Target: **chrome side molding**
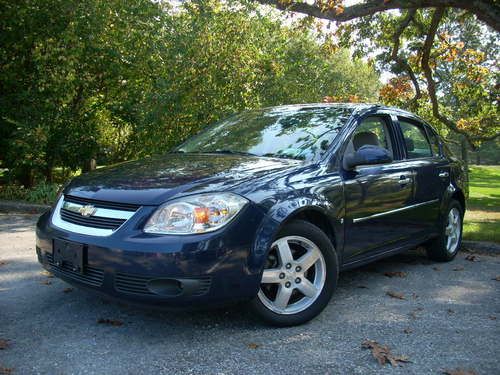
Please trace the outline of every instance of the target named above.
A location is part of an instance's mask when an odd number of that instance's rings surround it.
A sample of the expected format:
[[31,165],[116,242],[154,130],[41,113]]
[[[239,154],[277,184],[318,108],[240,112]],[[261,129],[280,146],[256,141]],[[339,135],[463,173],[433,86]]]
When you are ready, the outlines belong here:
[[439,202],[439,199],[435,199],[433,200],[424,202],[392,210],[380,213],[379,213],[364,217],[356,218],[353,219],[353,223],[356,223],[361,222],[375,218],[393,214],[396,213],[408,210],[422,206],[433,204]]

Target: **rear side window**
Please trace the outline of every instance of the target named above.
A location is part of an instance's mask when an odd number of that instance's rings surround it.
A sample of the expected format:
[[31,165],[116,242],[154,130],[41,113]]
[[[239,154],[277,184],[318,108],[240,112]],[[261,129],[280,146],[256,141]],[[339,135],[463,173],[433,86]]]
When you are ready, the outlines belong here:
[[426,127],[427,132],[432,150],[434,156],[441,156],[440,143],[439,137],[438,136],[433,130],[428,127]]
[[416,123],[405,119],[399,118],[399,122],[401,130],[403,134],[408,159],[431,157],[432,155],[431,147],[427,139],[426,133],[424,128]]

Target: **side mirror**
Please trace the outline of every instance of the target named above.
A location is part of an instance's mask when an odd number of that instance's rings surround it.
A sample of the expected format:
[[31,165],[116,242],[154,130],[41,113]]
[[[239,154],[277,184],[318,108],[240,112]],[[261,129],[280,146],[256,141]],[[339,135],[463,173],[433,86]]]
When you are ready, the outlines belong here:
[[370,145],[364,145],[358,149],[355,153],[345,154],[343,160],[343,165],[345,170],[351,170],[357,166],[360,165],[385,164],[390,163],[394,160],[393,159],[390,153],[387,149],[378,146]]

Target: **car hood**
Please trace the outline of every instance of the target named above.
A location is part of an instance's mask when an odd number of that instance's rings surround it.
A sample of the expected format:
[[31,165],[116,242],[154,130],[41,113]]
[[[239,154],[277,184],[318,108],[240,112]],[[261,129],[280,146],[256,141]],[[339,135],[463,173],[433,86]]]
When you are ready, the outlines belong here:
[[214,191],[227,191],[241,184],[254,181],[264,176],[273,175],[303,165],[301,161],[286,159],[269,158],[230,154],[167,154],[135,161],[127,162],[104,168],[85,174],[74,179],[64,190],[64,194],[91,199],[143,205],[158,205],[177,195],[181,195]]

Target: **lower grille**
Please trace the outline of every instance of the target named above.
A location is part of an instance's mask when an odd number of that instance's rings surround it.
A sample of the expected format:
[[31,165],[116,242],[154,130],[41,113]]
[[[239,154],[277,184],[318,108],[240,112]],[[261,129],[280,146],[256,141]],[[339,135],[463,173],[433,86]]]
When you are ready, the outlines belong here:
[[115,286],[116,290],[127,293],[139,294],[148,295],[154,295],[154,293],[150,291],[147,286],[148,282],[151,279],[148,277],[136,276],[128,274],[120,273],[115,273]]
[[100,287],[103,282],[104,274],[103,270],[96,268],[88,266],[84,266],[84,273],[74,272],[70,266],[64,265],[62,267],[56,266],[53,260],[53,255],[49,253],[45,253],[48,263],[51,267],[51,271],[56,275],[60,275],[91,286]]
[[[157,278],[146,277],[124,273],[115,273],[115,289],[118,291],[131,294],[150,295],[158,295],[151,291],[148,286],[149,282],[153,280],[157,280]],[[196,282],[198,286],[193,290],[189,289],[189,296],[200,296],[208,293],[211,285],[211,277],[201,277],[199,278],[180,278],[178,279],[172,278],[172,280],[176,280],[182,285],[190,281]]]

